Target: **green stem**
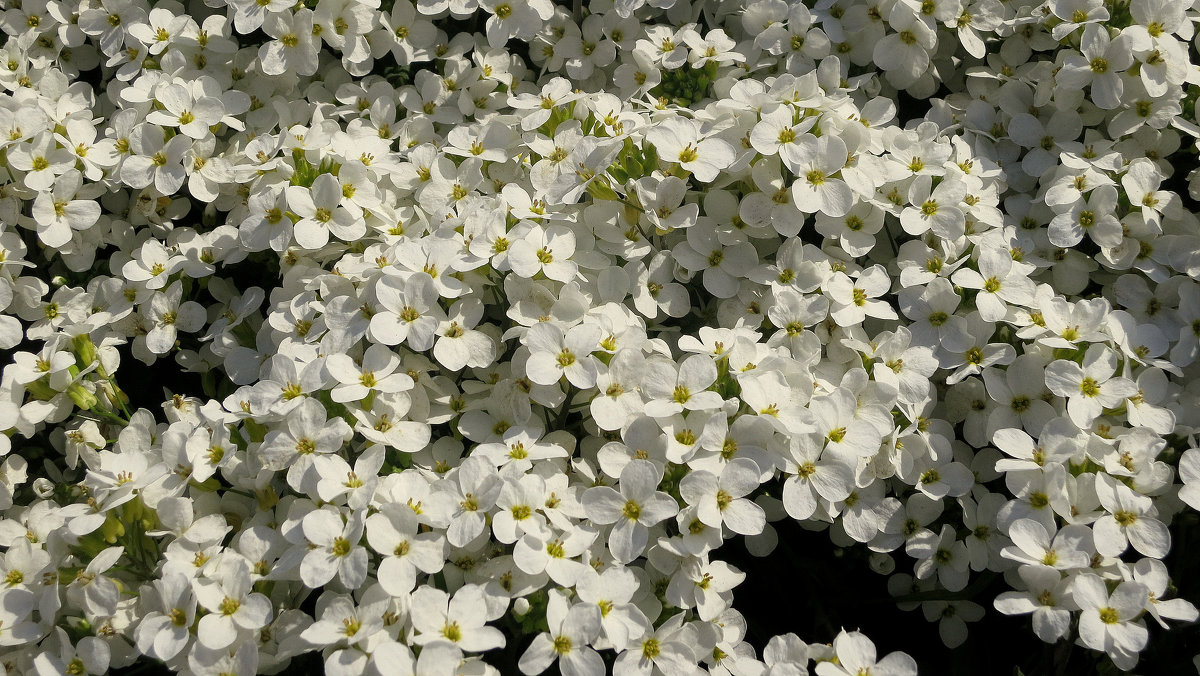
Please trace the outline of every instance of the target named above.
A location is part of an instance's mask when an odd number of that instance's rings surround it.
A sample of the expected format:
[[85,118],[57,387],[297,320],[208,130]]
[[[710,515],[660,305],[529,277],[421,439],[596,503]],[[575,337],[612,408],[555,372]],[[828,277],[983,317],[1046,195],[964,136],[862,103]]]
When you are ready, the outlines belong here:
[[122,396],[123,392],[116,383],[114,377],[106,372],[102,373],[112,388],[116,398],[127,421],[131,419],[132,415],[125,403],[125,398]]
[[84,413],[75,414],[85,419],[91,419],[97,422],[107,422],[125,427],[129,424],[129,420],[121,417],[113,413],[98,408],[94,408]]

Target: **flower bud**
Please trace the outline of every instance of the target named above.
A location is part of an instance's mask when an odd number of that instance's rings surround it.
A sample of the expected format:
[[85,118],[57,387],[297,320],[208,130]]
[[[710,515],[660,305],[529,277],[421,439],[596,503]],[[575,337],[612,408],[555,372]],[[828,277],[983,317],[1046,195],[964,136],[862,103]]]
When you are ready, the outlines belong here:
[[74,383],[67,389],[67,393],[77,407],[83,410],[89,410],[97,404],[98,400],[94,394],[86,389],[79,383]]
[[53,496],[55,488],[55,483],[45,477],[38,477],[32,484],[32,488],[36,496],[41,499],[48,499]]
[[27,391],[39,400],[48,401],[54,398],[59,393],[49,386],[46,377],[32,382],[25,385]]
[[602,179],[598,179],[589,184],[587,191],[593,198],[601,200],[618,200],[619,198],[616,192],[609,186],[607,182]]
[[878,574],[887,575],[891,573],[896,568],[896,564],[893,558],[888,553],[876,552],[869,556],[868,564],[871,569]]
[[88,334],[80,334],[74,338],[74,353],[77,359],[77,364],[81,368],[85,368],[95,362],[97,358],[96,347]]
[[100,532],[105,542],[111,545],[116,543],[117,539],[125,535],[125,529],[124,525],[121,521],[113,512],[109,512],[105,521],[100,528]]
[[525,615],[529,612],[531,605],[528,599],[524,597],[522,597],[515,600],[513,604],[513,612],[515,617],[519,618]]

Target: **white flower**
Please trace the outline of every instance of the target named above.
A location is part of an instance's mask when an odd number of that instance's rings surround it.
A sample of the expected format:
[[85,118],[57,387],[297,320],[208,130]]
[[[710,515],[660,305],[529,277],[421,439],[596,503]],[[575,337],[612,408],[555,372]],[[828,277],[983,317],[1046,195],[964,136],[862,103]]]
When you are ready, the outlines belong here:
[[1001,320],[1007,311],[1009,303],[1024,305],[1032,301],[1034,286],[1027,276],[1027,268],[1013,261],[1011,255],[1003,251],[989,248],[982,252],[978,260],[978,271],[967,267],[960,268],[950,277],[954,283],[966,288],[977,289],[976,303],[983,320],[993,322]]
[[621,430],[626,423],[642,411],[644,401],[637,388],[644,375],[646,360],[639,350],[624,347],[613,355],[607,369],[597,375],[596,385],[599,395],[591,400],[589,407],[592,418],[601,429],[610,430]]
[[1125,551],[1128,544],[1132,544],[1139,553],[1156,558],[1163,558],[1170,549],[1170,535],[1165,524],[1155,518],[1157,514],[1149,497],[1134,493],[1129,487],[1106,475],[1098,475],[1095,487],[1097,497],[1107,513],[1093,524],[1096,551],[1107,556],[1118,556]]
[[789,107],[780,106],[763,114],[750,133],[749,139],[755,150],[764,155],[778,154],[790,171],[799,174],[800,160],[804,158],[798,142],[807,138],[805,134],[816,122],[816,118],[806,117],[798,124],[793,122],[793,112]]
[[316,494],[321,500],[332,503],[344,502],[353,510],[362,510],[372,501],[379,482],[378,475],[385,458],[384,448],[377,446],[371,446],[355,459],[353,468],[338,455],[321,455],[316,457],[314,462],[316,473],[319,477],[316,486]]
[[549,631],[537,635],[532,643],[521,656],[518,666],[523,674],[533,675],[542,673],[556,660],[560,662],[560,672],[583,676],[601,676],[605,671],[602,659],[588,644],[596,639],[600,631],[601,608],[593,604],[578,603],[570,606],[562,594],[551,594],[547,607],[547,620]]
[[487,334],[475,329],[483,314],[483,303],[476,298],[467,298],[455,302],[451,307],[446,319],[441,321],[437,330],[439,337],[434,345],[433,354],[440,364],[454,372],[466,366],[483,368],[491,365],[496,355],[496,344]]
[[955,240],[965,233],[966,216],[960,206],[967,194],[967,185],[963,182],[951,179],[942,180],[936,187],[932,187],[932,177],[928,175],[919,175],[909,187],[908,200],[912,206],[905,208],[900,215],[901,224],[906,232],[912,235],[921,235],[929,230],[942,239]]
[[506,480],[497,499],[496,505],[498,509],[492,519],[492,528],[498,542],[512,544],[525,535],[533,535],[543,540],[549,538],[551,531],[544,516],[536,511],[547,499],[545,480],[536,475],[525,475],[516,480]]
[[293,6],[282,0],[271,0],[262,4],[256,0],[235,0],[229,4],[235,11],[233,18],[235,30],[240,33],[244,34],[252,32],[261,27],[266,17],[289,10]]
[[0,589],[0,645],[13,646],[34,642],[43,635],[43,630],[35,623],[30,620],[36,604],[36,596],[32,591],[21,588]]
[[51,189],[57,177],[65,173],[74,166],[75,158],[67,149],[59,147],[51,132],[46,131],[35,137],[31,143],[16,145],[8,150],[8,160],[13,168],[25,172],[24,179],[25,186],[32,190],[43,191]]
[[788,515],[797,520],[808,519],[818,510],[818,500],[822,499],[832,503],[844,500],[849,496],[854,485],[852,468],[834,457],[822,458],[823,444],[814,434],[794,435],[789,441],[785,470],[788,475],[783,488],[783,502]]
[[336,452],[350,435],[350,426],[340,418],[327,420],[325,408],[316,400],[304,397],[288,416],[285,429],[275,430],[268,433],[256,453],[265,468],[276,471],[286,469],[288,483],[299,490],[308,477],[315,454],[326,454]]
[[882,676],[911,676],[917,673],[916,662],[905,653],[899,652],[890,653],[880,660],[873,643],[861,633],[842,630],[834,639],[833,649],[837,657],[837,664],[830,661],[819,661],[816,666],[816,673],[820,676],[852,676],[863,673],[878,674]]
[[153,354],[166,354],[174,347],[179,331],[194,332],[203,327],[205,318],[204,308],[200,304],[193,301],[182,301],[183,288],[180,281],[176,281],[162,291],[154,293],[147,304],[143,306],[143,316],[150,327],[145,337],[146,346]]
[[274,39],[260,46],[258,55],[264,73],[268,75],[280,75],[290,71],[302,76],[312,75],[317,71],[319,43],[314,40],[313,23],[313,11],[305,8],[295,12],[273,12],[267,15],[263,21],[261,29]]
[[486,524],[486,515],[493,506],[503,487],[503,483],[491,462],[482,456],[471,456],[462,462],[452,480],[438,484],[437,488],[451,495],[455,502],[456,507],[451,517],[447,531],[447,540],[452,546],[463,547],[482,533]]
[[701,620],[710,621],[718,617],[729,608],[732,600],[732,589],[744,581],[746,574],[723,561],[709,561],[707,557],[689,559],[672,575],[667,587],[666,598],[672,604],[682,608],[695,608]]
[[[647,39],[639,40],[634,52],[646,55],[653,60],[661,63],[662,67],[669,69],[678,68],[684,65],[688,56],[687,37],[695,32],[691,24],[676,30],[672,26],[658,25],[647,27],[645,34]],[[631,7],[625,11],[632,13],[633,8]]]
[[1086,568],[1090,565],[1091,538],[1087,528],[1080,525],[1067,525],[1052,537],[1043,524],[1031,519],[1018,519],[1009,526],[1008,535],[1012,540],[1014,546],[1005,548],[1000,554],[1006,558],[1025,564],[1035,564],[1063,571]]
[[691,173],[701,182],[712,182],[720,171],[732,164],[734,157],[733,147],[726,141],[702,132],[700,123],[691,120],[676,118],[671,118],[653,127],[646,132],[646,141],[654,145],[661,159],[669,163],[678,163],[681,168]]
[[969,563],[965,543],[956,539],[954,528],[948,524],[944,524],[940,535],[928,530],[922,530],[909,540],[906,546],[906,552],[918,560],[914,570],[917,579],[927,579],[936,573],[940,584],[950,591],[958,591],[966,587],[969,577]]
[[1060,359],[1052,362],[1046,367],[1046,385],[1054,394],[1067,398],[1067,410],[1073,422],[1086,429],[1104,409],[1116,407],[1122,400],[1135,394],[1137,389],[1133,382],[1119,376],[1114,377],[1117,364],[1117,356],[1112,350],[1101,344],[1093,344],[1084,355],[1082,366],[1074,362]]
[[1116,216],[1117,192],[1113,186],[1101,186],[1093,190],[1086,202],[1080,201],[1071,205],[1069,210],[1060,213],[1051,221],[1049,232],[1051,243],[1057,246],[1067,247],[1074,246],[1081,241],[1085,233],[1100,246],[1117,247],[1121,242],[1121,225]]
[[[61,673],[102,674],[108,671],[111,654],[108,644],[102,638],[90,636],[81,638],[74,646],[63,629],[57,628],[54,638],[59,646],[58,655],[52,655],[48,650],[37,655],[33,662],[35,669],[41,673]],[[46,642],[52,645],[55,641],[51,640]]]
[[1095,25],[1110,18],[1110,13],[1101,0],[1055,0],[1048,4],[1048,9],[1062,22],[1052,28],[1052,36],[1055,41],[1060,40],[1081,26],[1089,25]]
[[83,190],[83,176],[76,169],[71,169],[56,177],[50,190],[39,193],[34,201],[32,212],[37,225],[39,239],[47,246],[60,247],[69,243],[74,235],[73,231],[84,231],[95,225],[101,214],[100,204],[89,198],[90,190]]
[[833,217],[823,212],[817,214],[815,225],[818,232],[825,236],[836,240],[844,251],[853,256],[863,256],[870,252],[876,244],[876,235],[884,228],[884,212],[870,202],[861,202],[852,206],[846,214],[840,217]]
[[1080,608],[1079,627],[1080,641],[1085,645],[1096,650],[1105,651],[1118,667],[1125,670],[1131,669],[1138,662],[1138,654],[1145,646],[1148,640],[1148,633],[1142,621],[1136,618],[1142,613],[1147,591],[1141,583],[1123,580],[1109,595],[1102,578],[1092,574],[1082,574],[1075,577],[1070,588],[1072,600]]
[[744,458],[735,458],[727,463],[719,476],[705,470],[692,471],[679,482],[680,495],[691,505],[698,506],[697,516],[705,524],[714,528],[728,527],[732,532],[744,535],[756,535],[762,532],[766,522],[764,510],[745,496],[758,487],[760,470],[752,460]]
[[693,274],[702,272],[704,289],[718,298],[728,298],[737,294],[740,279],[755,266],[756,255],[752,245],[747,242],[725,245],[712,228],[698,225],[686,230],[686,241],[676,245],[671,252],[676,260]]
[[1071,612],[1069,591],[1073,578],[1064,576],[1057,570],[1038,565],[1022,565],[1017,572],[1027,588],[1023,591],[1003,592],[995,599],[994,606],[1001,612],[1010,615],[1032,613],[1033,632],[1046,643],[1054,642],[1066,635],[1070,628]]
[[162,82],[155,88],[155,99],[163,105],[163,110],[153,110],[146,117],[148,123],[164,127],[178,127],[181,133],[193,139],[204,139],[212,133],[209,128],[218,124],[226,114],[223,102],[218,98],[204,95],[202,89],[197,96],[184,82]]
[[587,489],[583,495],[582,501],[589,518],[597,524],[614,524],[608,540],[610,551],[617,560],[624,563],[631,562],[641,554],[648,542],[648,528],[674,515],[678,510],[678,506],[673,498],[657,489],[660,478],[659,470],[650,462],[638,459],[628,463],[621,472],[619,484],[620,491],[607,486],[599,486]]
[[1179,498],[1194,509],[1200,510],[1200,487],[1200,450],[1192,448],[1184,451],[1179,460],[1179,473],[1184,485],[1179,490]]
[[1120,105],[1123,88],[1121,73],[1132,65],[1134,59],[1129,37],[1123,34],[1111,39],[1106,28],[1096,24],[1089,24],[1084,30],[1080,40],[1080,54],[1068,55],[1062,67],[1055,76],[1056,82],[1070,89],[1080,89],[1090,84],[1091,99],[1100,109],[1111,110]]
[[272,616],[271,602],[264,595],[251,591],[250,564],[239,555],[227,555],[222,557],[216,567],[210,570],[206,578],[195,581],[194,588],[199,604],[210,612],[200,619],[197,629],[197,639],[200,645],[213,650],[221,650],[233,644],[243,632],[256,631],[267,625]]
[[301,218],[293,226],[296,243],[307,249],[319,249],[327,243],[331,234],[348,241],[353,241],[365,233],[365,223],[343,205],[344,191],[337,178],[330,174],[318,175],[309,189],[299,185],[289,186],[286,190],[288,207]]
[[788,166],[799,177],[792,185],[792,195],[798,209],[806,213],[820,212],[834,218],[845,216],[853,206],[854,193],[843,179],[834,177],[846,164],[848,153],[846,144],[838,136],[824,135],[818,137],[806,134],[795,143],[795,149],[789,153],[792,159]]
[[565,586],[574,585],[587,571],[589,566],[578,559],[591,548],[597,537],[596,527],[589,524],[585,527],[581,526],[571,526],[562,534],[544,535],[528,534],[518,540],[514,548],[513,558],[520,570],[531,575],[539,575],[544,573],[557,584]]
[[1171,214],[1178,212],[1177,196],[1170,192],[1158,189],[1162,177],[1160,171],[1154,163],[1144,158],[1140,158],[1131,162],[1121,180],[1126,196],[1132,205],[1141,208],[1141,213],[1148,223],[1158,224],[1161,213]]
[[136,637],[138,649],[144,653],[161,660],[169,660],[176,656],[188,643],[192,637],[190,628],[195,620],[196,600],[188,579],[181,575],[171,575],[155,581],[154,588],[161,610],[155,610],[144,616],[138,626]]
[[153,125],[143,124],[136,128],[131,138],[131,147],[134,153],[129,155],[120,166],[121,179],[131,187],[141,189],[152,185],[161,195],[170,195],[178,191],[185,181],[187,172],[182,165],[185,155],[190,146],[191,140],[185,135],[176,135],[167,140],[161,129]]
[[692,410],[709,410],[719,408],[724,404],[721,395],[708,389],[717,380],[718,372],[713,360],[706,355],[691,355],[680,364],[677,371],[673,363],[662,360],[648,360],[641,375],[641,391],[649,399],[643,409],[646,415],[653,417],[665,417]]
[[360,365],[348,356],[343,354],[330,355],[326,361],[326,367],[330,374],[341,384],[330,392],[331,399],[336,402],[348,402],[359,401],[375,392],[389,394],[410,390],[414,385],[412,378],[404,373],[396,371],[401,361],[393,352],[382,345],[375,344],[366,350]]
[[872,374],[876,381],[893,386],[897,391],[899,400],[904,403],[918,405],[924,402],[929,395],[930,380],[937,369],[937,363],[931,348],[920,346],[910,346],[912,335],[908,329],[902,327],[889,336],[882,334],[876,339],[875,356],[877,360],[872,367]]
[[1162,598],[1168,591],[1169,579],[1168,572],[1165,564],[1159,560],[1147,558],[1137,562],[1133,568],[1133,579],[1147,588],[1146,611],[1164,628],[1168,627],[1163,618],[1192,622],[1198,618],[1197,609],[1192,603],[1182,598],[1166,599]]
[[685,624],[683,614],[676,614],[654,630],[647,622],[642,636],[633,638],[628,647],[621,652],[613,666],[613,676],[644,676],[657,670],[664,674],[686,673],[693,668],[696,658],[694,647],[698,638],[694,629],[690,624]]
[[389,505],[380,512],[368,516],[365,523],[367,539],[372,549],[385,557],[378,567],[379,584],[391,595],[400,596],[410,593],[415,588],[417,571],[432,574],[439,573],[445,563],[444,552],[444,538],[439,534],[418,532],[419,521],[411,509],[404,505]]
[[[311,644],[324,648],[343,645],[354,646],[370,639],[383,629],[384,620],[381,614],[373,614],[370,605],[356,606],[353,598],[343,594],[335,594],[326,592],[317,602],[316,613],[320,618],[301,633],[301,639]],[[332,662],[338,653],[334,652],[328,658]],[[342,668],[347,666],[342,660],[336,660]]]
[[925,74],[930,62],[930,55],[937,46],[937,33],[924,21],[923,16],[906,3],[898,3],[887,20],[893,30],[873,45],[873,59],[876,65],[887,73],[889,81],[897,87],[907,87],[915,83]]
[[446,315],[435,302],[438,296],[432,277],[423,271],[404,277],[382,275],[374,290],[381,306],[370,318],[369,334],[373,340],[386,345],[395,345],[406,341],[415,350],[427,350],[433,345],[435,331]]
[[602,572],[587,570],[575,586],[581,601],[594,604],[599,608],[602,634],[617,650],[621,650],[647,626],[648,622],[643,612],[631,602],[640,585],[638,576],[627,566],[608,567]]
[[150,10],[147,22],[134,22],[128,29],[130,36],[140,41],[149,48],[151,54],[160,54],[167,50],[171,42],[179,39],[191,19],[188,15],[177,16],[169,9],[156,7]]
[[506,641],[499,629],[485,625],[488,615],[485,593],[479,585],[470,584],[459,588],[452,597],[444,591],[426,586],[419,587],[412,595],[411,615],[413,626],[419,633],[412,638],[415,643],[422,646],[442,642],[449,642],[467,652],[482,652],[503,647]]
[[893,319],[897,316],[893,308],[885,301],[878,299],[890,289],[891,282],[886,272],[881,266],[876,265],[864,270],[855,280],[842,272],[837,272],[823,285],[823,289],[832,302],[830,317],[841,326],[851,326],[860,323],[868,316],[884,319]]
[[[425,61],[428,57],[428,50],[433,46],[436,37],[435,28],[431,22],[417,16],[416,10],[412,2],[398,2],[387,12],[378,15],[382,28],[380,33],[372,34],[371,41],[375,58],[381,57],[384,50],[389,50],[399,65],[404,66],[417,61]],[[388,39],[382,39],[382,33],[387,33]]]
[[494,48],[502,47],[511,38],[526,40],[534,36],[536,32],[553,14],[553,5],[547,0],[481,0],[480,5],[491,14],[486,22],[486,34],[490,45]]
[[510,265],[515,273],[531,279],[540,272],[547,277],[561,282],[569,282],[577,275],[578,265],[570,259],[576,249],[576,236],[567,226],[553,225],[546,228],[536,225],[527,231],[523,238],[512,243],[509,255]]

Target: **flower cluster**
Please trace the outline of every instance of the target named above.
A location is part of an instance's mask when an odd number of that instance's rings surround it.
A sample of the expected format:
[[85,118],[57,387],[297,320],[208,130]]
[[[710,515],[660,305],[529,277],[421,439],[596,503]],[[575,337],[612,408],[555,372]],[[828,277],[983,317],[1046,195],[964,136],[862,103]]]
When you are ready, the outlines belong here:
[[755,555],[770,555],[784,518],[868,551],[903,609],[920,609],[954,648],[985,610],[961,593],[1000,575],[1008,590],[984,601],[1003,614],[1031,614],[1033,633],[1046,642],[1074,639],[1128,671],[1148,642],[1147,622],[1195,621],[1196,607],[1170,594],[1171,519],[1200,502],[1200,224],[1190,207],[1200,194],[1195,158],[1199,10],[1176,0],[601,0],[563,5],[541,0],[95,0],[9,0],[0,18],[0,347],[8,351],[0,385],[0,573],[0,660],[20,672],[99,673],[147,658],[191,674],[272,672],[315,650],[331,674],[497,673],[492,652],[520,642],[519,671],[579,674],[915,674],[916,662],[900,652],[883,657],[855,630],[809,644],[789,633],[752,647],[733,593],[746,574],[721,559],[722,542],[740,536]]

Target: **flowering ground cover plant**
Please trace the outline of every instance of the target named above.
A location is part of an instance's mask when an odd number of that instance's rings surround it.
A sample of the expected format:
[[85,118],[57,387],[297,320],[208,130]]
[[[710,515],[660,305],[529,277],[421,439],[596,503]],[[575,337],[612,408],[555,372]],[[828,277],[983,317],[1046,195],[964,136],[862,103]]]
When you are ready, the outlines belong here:
[[[1178,0],[605,0],[561,4],[535,0],[0,0],[0,348],[4,349],[0,397],[0,661],[11,673],[96,674],[128,668],[189,673],[526,674],[911,675],[970,639],[969,625],[1011,618],[1005,641],[1048,649],[1013,651],[1002,673],[1097,673],[1190,666],[1196,652],[1200,486],[1200,173],[1196,168],[1200,3]],[[736,601],[769,570],[811,570],[830,551],[858,578],[796,608],[817,608],[880,581],[892,597],[833,624],[772,625]],[[917,608],[932,625],[899,629]]]

